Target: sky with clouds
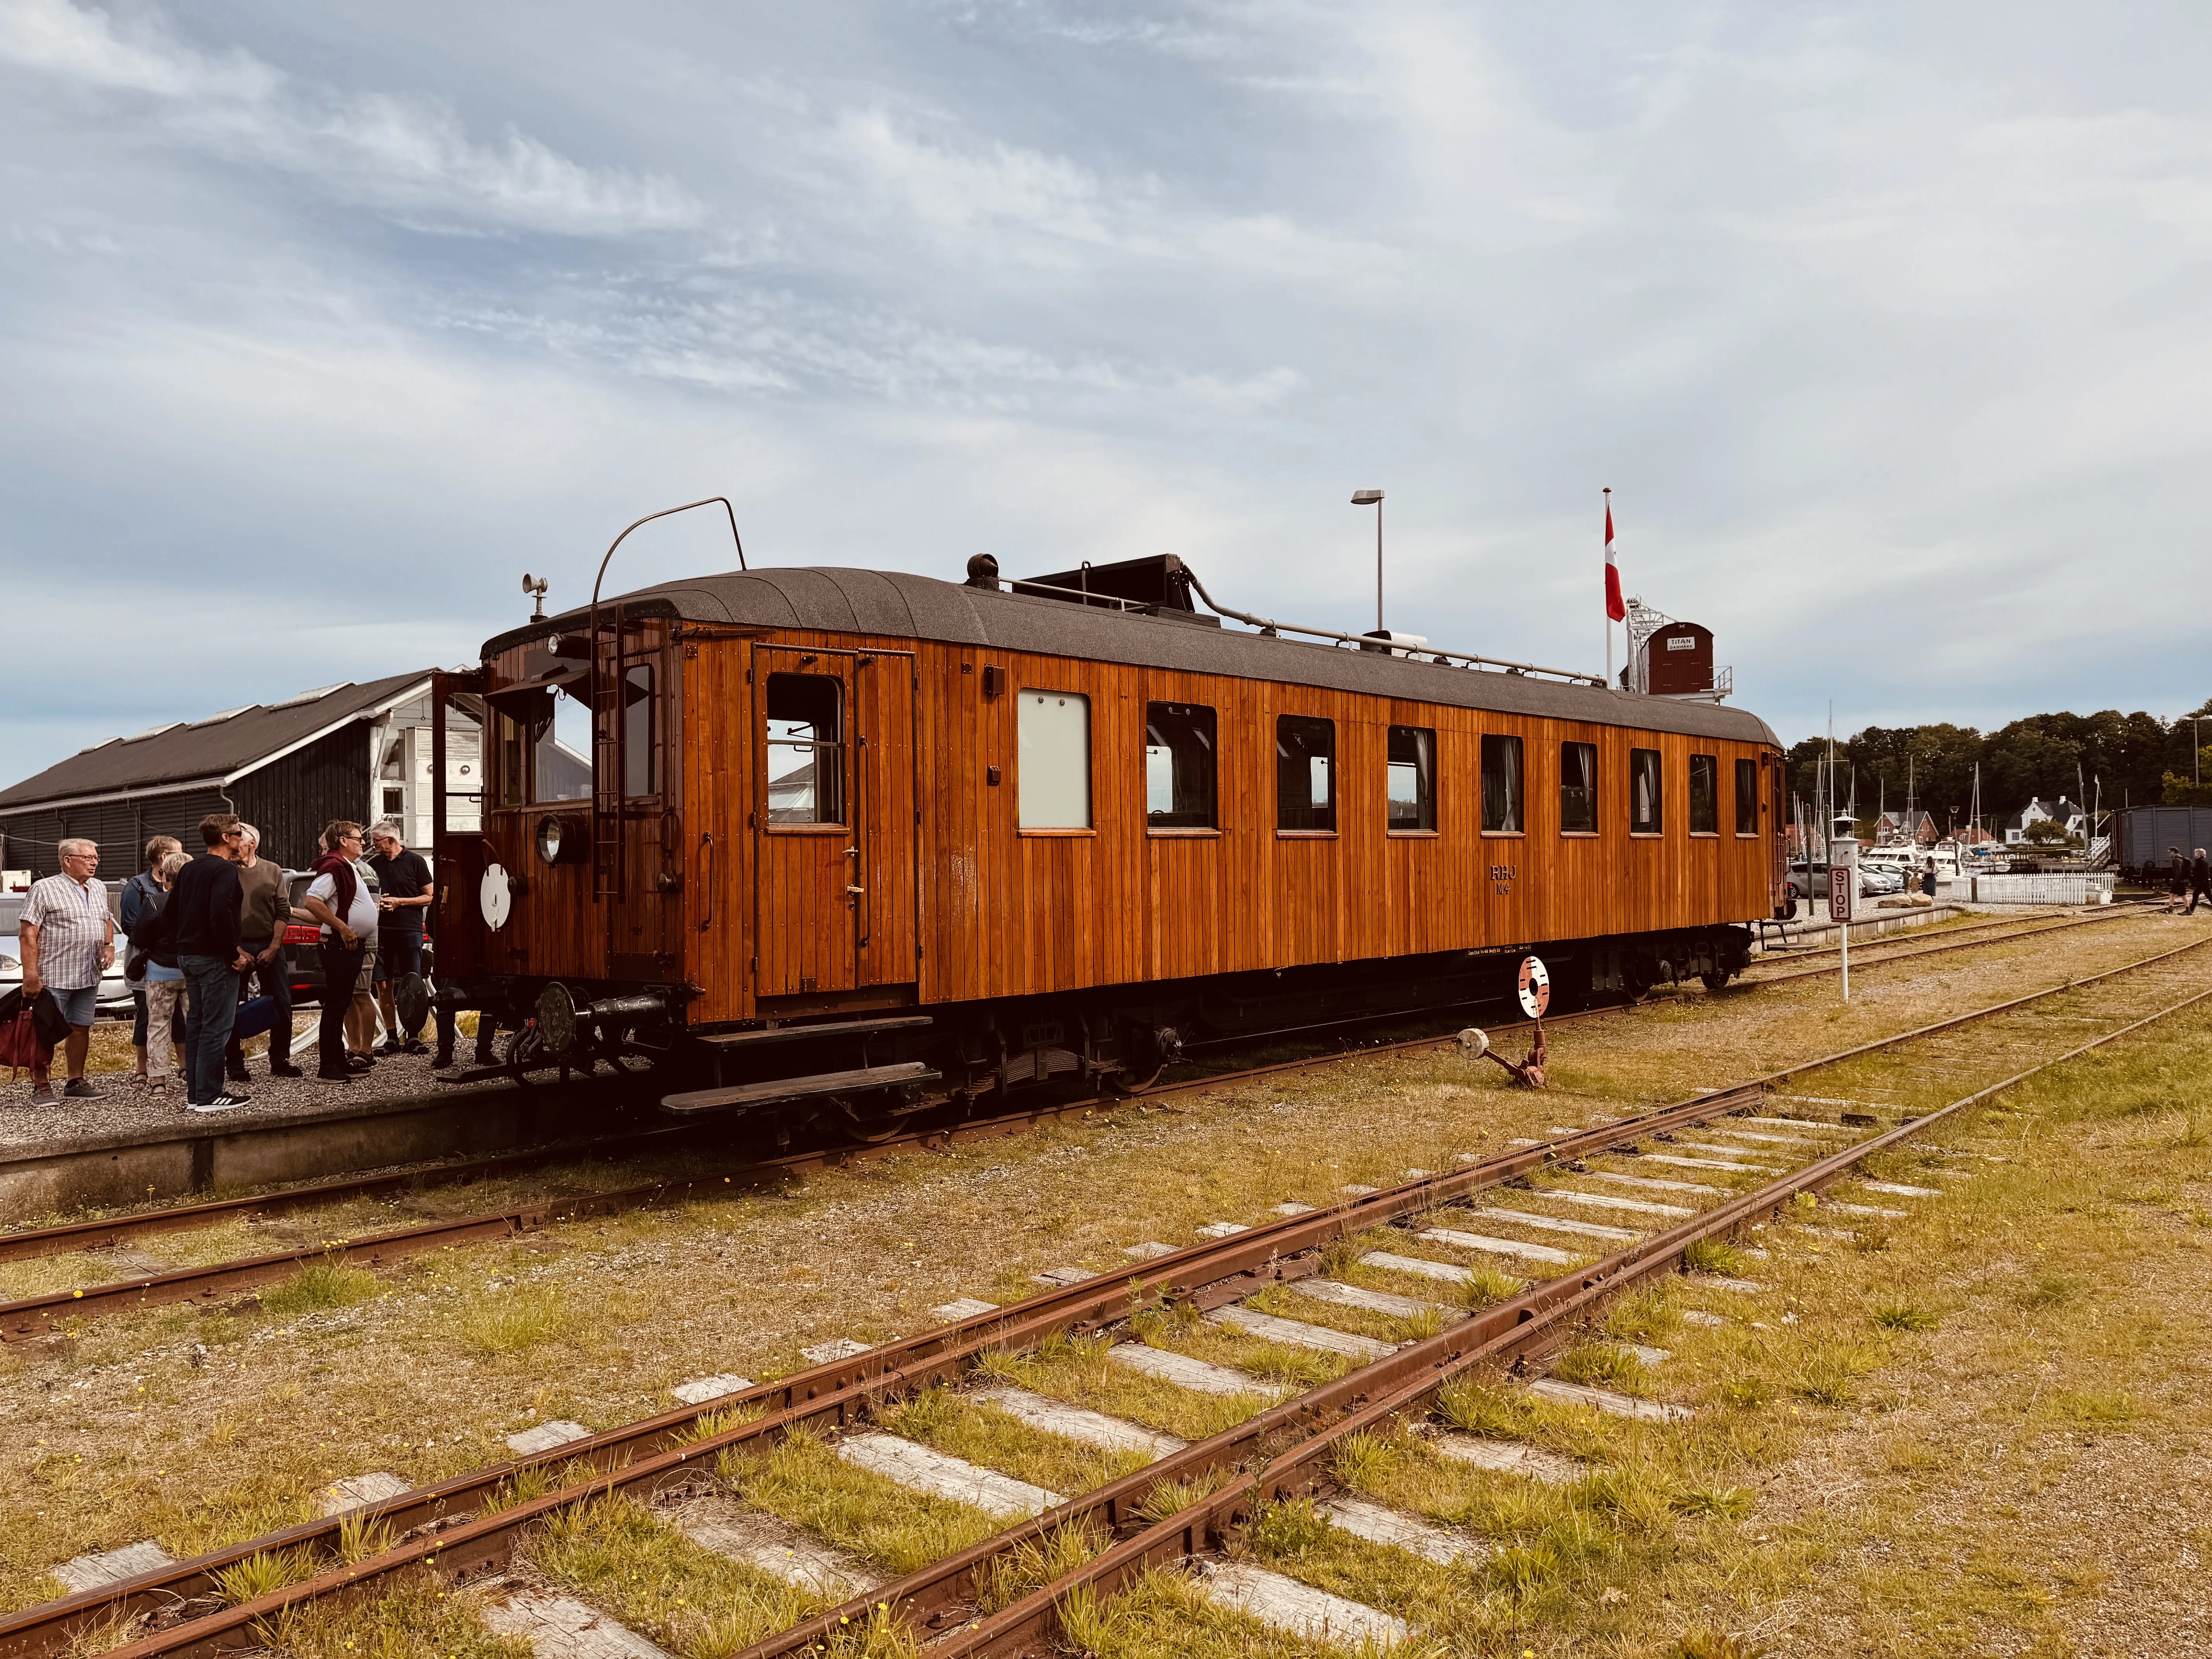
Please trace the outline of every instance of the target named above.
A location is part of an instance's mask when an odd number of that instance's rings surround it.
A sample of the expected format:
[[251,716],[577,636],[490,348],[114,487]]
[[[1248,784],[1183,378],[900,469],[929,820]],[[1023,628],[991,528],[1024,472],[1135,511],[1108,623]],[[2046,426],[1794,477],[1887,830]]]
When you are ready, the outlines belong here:
[[[1613,486],[1628,589],[1713,629],[1746,705],[1784,733],[1944,719],[1987,726],[2050,708],[2185,710],[2212,693],[2203,475],[2212,445],[2212,20],[2191,6],[1158,3],[1151,0],[483,6],[0,0],[0,563],[15,626],[0,663],[0,782],[112,734],[320,684],[459,661],[526,614],[521,572],[549,574],[554,605],[580,602],[612,533],[655,507],[726,493],[757,563],[897,567],[957,579],[976,550],[1015,574],[1173,550],[1225,602],[1329,627],[1370,624],[1372,522],[1351,490],[1386,488],[1390,623],[1458,649],[1591,670],[1602,666],[1599,488]],[[726,530],[696,514],[633,537],[611,580],[729,567]]]

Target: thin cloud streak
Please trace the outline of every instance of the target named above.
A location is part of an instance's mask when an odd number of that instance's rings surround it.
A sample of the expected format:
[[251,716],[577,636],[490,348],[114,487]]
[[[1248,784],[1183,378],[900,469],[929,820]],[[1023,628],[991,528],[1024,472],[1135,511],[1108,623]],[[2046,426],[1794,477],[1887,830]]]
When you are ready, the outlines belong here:
[[[2197,91],[2212,62],[2204,32],[2144,11],[2033,28],[1997,10],[1583,8],[1031,3],[601,11],[554,3],[512,39],[495,22],[398,3],[368,15],[0,1],[0,369],[15,394],[0,410],[0,555],[27,615],[78,602],[89,569],[111,627],[97,696],[13,658],[0,776],[21,776],[83,741],[338,678],[366,678],[459,654],[518,617],[520,571],[551,569],[558,599],[615,527],[663,502],[728,492],[763,561],[897,566],[955,578],[973,550],[1016,571],[1174,550],[1231,603],[1338,625],[1366,615],[1372,565],[1352,487],[1389,488],[1392,621],[1465,648],[1587,668],[1600,664],[1597,488],[1615,485],[1629,586],[1716,629],[1745,703],[1795,736],[1834,694],[1852,723],[1948,718],[1987,724],[2050,706],[2190,708],[2208,691],[2187,608],[2127,597],[2187,592],[2204,566],[2193,492],[2212,434],[2199,387],[2212,368],[2212,146]],[[672,527],[624,552],[635,581],[728,561],[711,538]]]

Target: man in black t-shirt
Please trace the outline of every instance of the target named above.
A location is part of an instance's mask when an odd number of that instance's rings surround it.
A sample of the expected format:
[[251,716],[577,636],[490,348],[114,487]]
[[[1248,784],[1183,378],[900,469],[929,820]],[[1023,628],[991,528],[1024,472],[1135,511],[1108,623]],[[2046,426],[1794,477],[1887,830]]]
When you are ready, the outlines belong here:
[[435,894],[430,866],[420,854],[405,848],[397,821],[386,820],[375,825],[371,833],[374,851],[367,860],[380,884],[377,975],[374,994],[388,1033],[383,1052],[387,1054],[428,1053],[418,1032],[400,1033],[395,1004],[395,988],[409,975],[420,974],[424,923]]

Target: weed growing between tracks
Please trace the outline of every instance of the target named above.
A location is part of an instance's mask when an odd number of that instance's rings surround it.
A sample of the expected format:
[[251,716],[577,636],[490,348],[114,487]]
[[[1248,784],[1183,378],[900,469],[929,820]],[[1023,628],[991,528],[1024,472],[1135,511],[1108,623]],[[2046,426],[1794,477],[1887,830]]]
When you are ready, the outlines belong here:
[[[17,1606],[56,1592],[44,1569],[57,1559],[151,1536],[180,1556],[308,1516],[327,1480],[377,1468],[428,1481],[505,1456],[502,1435],[553,1415],[604,1427],[668,1405],[668,1385],[711,1370],[773,1375],[800,1366],[798,1346],[841,1334],[868,1340],[930,1324],[933,1304],[1009,1280],[1009,1293],[1034,1294],[1028,1273],[1065,1263],[1128,1270],[1121,1247],[1149,1237],[1182,1244],[1203,1221],[1258,1218],[1284,1198],[1328,1203],[1345,1182],[1376,1184],[1599,1112],[1619,1115],[1773,1064],[1899,1029],[2198,936],[2178,922],[2149,918],[1944,962],[1942,972],[1899,969],[1896,987],[1855,975],[1850,1012],[1832,1024],[1832,981],[1711,1000],[1698,993],[1553,1034],[1553,1073],[1571,1087],[1536,1097],[1510,1090],[1497,1067],[1445,1053],[1373,1060],[1215,1097],[1121,1109],[1097,1121],[813,1176],[789,1191],[556,1228],[529,1241],[445,1250],[381,1274],[376,1298],[278,1318],[249,1303],[215,1315],[169,1308],[88,1324],[73,1336],[0,1355],[0,1604]],[[469,1322],[518,1291],[560,1298],[572,1316],[556,1336],[516,1347],[471,1343]],[[1172,1421],[1128,1396],[1147,1380],[1088,1370],[1115,1390],[1077,1400],[1196,1438],[1263,1404],[1210,1401]],[[1779,1377],[1762,1382],[1769,1413],[1818,1410]],[[1915,1258],[1924,1224],[1899,1223],[1885,1263]],[[1900,1281],[1881,1297],[1949,1317],[1939,1298]],[[1450,1300],[1448,1286],[1364,1277],[1354,1278],[1435,1302]],[[1289,1316],[1350,1327],[1343,1310],[1292,1306]],[[333,1237],[307,1216],[306,1239]]]

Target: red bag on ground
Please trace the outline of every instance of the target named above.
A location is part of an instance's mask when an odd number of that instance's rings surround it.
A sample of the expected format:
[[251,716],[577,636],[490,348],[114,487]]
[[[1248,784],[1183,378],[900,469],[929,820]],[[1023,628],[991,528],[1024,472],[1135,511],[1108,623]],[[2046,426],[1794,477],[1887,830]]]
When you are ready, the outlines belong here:
[[49,1066],[55,1047],[40,1040],[34,1007],[24,999],[19,988],[0,998],[0,1064],[9,1066],[12,1073],[26,1067],[43,1069]]

